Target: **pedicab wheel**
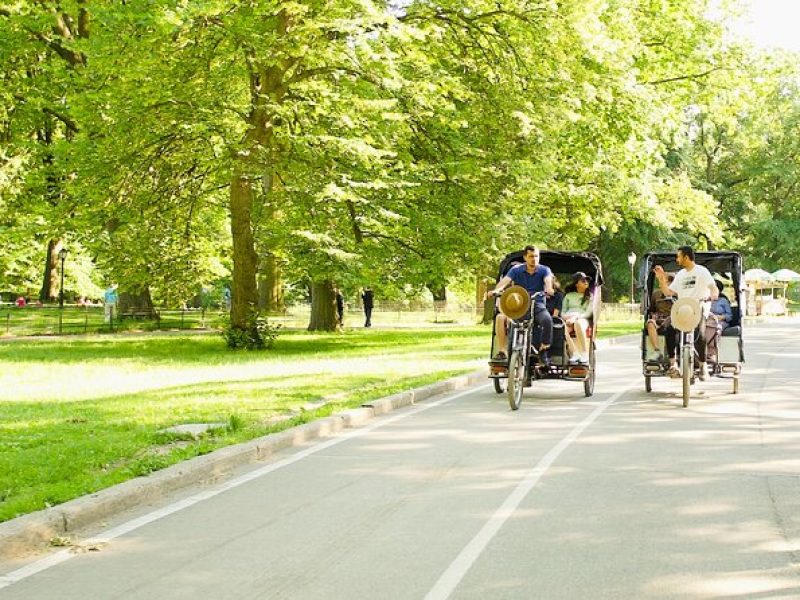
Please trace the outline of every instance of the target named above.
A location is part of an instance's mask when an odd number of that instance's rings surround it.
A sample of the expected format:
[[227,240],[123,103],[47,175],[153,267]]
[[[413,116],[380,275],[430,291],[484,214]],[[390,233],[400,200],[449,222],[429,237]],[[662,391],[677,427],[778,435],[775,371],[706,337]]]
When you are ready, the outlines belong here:
[[650,376],[645,376],[645,389],[648,393],[652,391],[652,377]]
[[593,350],[590,353],[589,367],[589,371],[586,378],[583,383],[585,396],[589,397],[593,395],[594,386],[595,382],[595,354]]
[[685,347],[682,351],[681,363],[683,390],[683,407],[688,407],[691,388],[691,384],[693,371],[692,358],[693,360],[693,348],[689,347]]
[[503,394],[505,390],[502,381],[502,379],[497,377],[493,380],[495,392],[498,394]]
[[733,379],[733,392],[734,394],[738,394],[739,390],[739,376],[735,375]]
[[508,383],[507,392],[510,408],[515,411],[519,409],[523,395],[525,375],[525,368],[523,358],[519,351],[514,351],[511,355],[509,362],[508,375]]

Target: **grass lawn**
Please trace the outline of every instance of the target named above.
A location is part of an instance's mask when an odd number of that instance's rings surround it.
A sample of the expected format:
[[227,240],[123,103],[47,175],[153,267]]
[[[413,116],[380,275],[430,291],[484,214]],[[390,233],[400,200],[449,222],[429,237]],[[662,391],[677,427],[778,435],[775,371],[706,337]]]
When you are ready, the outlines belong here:
[[[486,326],[416,330],[359,330],[338,334],[282,333],[273,350],[253,353],[227,351],[219,335],[164,335],[8,342],[0,344],[0,521],[72,499],[224,446],[278,431],[391,393],[480,368],[487,358],[490,332]],[[224,422],[227,426],[194,441],[158,431],[175,424]],[[601,338],[638,331],[640,323],[603,323]]]

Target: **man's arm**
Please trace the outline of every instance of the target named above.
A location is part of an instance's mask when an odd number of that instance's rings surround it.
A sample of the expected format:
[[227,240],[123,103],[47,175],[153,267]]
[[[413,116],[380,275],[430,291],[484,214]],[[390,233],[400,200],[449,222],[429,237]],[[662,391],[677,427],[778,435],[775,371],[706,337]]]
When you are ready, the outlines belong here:
[[654,266],[654,273],[657,280],[659,284],[660,289],[665,296],[673,296],[678,295],[674,291],[670,289],[667,279],[665,271],[661,265]]
[[506,275],[497,283],[494,289],[487,292],[487,296],[496,296],[500,294],[508,285],[512,281],[510,277]]
[[709,273],[710,278],[710,282],[708,285],[710,292],[710,297],[712,301],[718,299],[719,295],[719,291],[717,287],[716,282],[713,278]]
[[552,297],[554,294],[554,290],[553,283],[554,277],[552,274],[544,278],[544,290],[546,295]]

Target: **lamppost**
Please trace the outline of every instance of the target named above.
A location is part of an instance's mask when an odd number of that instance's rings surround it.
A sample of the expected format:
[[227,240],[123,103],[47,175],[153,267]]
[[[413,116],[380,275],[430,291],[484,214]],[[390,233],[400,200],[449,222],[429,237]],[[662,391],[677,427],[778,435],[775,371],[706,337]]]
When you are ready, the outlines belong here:
[[63,311],[64,301],[64,265],[65,261],[68,251],[66,248],[62,248],[59,252],[59,255],[61,263],[60,282],[60,286],[59,305],[61,310]]
[[634,276],[634,266],[637,258],[636,253],[632,252],[627,256],[630,267],[631,279],[631,291],[630,298],[632,304],[635,304]]
[[63,319],[64,297],[64,267],[65,261],[68,251],[65,247],[59,251],[59,255],[61,263],[60,279],[59,302],[60,311],[59,312],[59,334],[61,334],[63,329]]

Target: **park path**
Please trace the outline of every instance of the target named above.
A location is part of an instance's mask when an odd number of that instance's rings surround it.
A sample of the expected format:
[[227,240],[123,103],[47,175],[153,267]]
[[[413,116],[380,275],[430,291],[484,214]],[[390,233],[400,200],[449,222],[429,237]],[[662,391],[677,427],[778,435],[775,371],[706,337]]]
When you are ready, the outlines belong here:
[[191,491],[171,505],[142,510],[141,521],[110,524],[112,537],[95,551],[54,553],[51,557],[0,569],[0,599],[357,598],[800,598],[800,402],[797,398],[798,321],[787,320],[748,327],[746,343],[747,362],[740,395],[731,394],[731,381],[718,379],[697,385],[689,408],[681,408],[679,381],[656,379],[653,393],[645,393],[636,343],[609,346],[598,353],[599,376],[593,398],[584,398],[580,383],[544,381],[527,390],[520,412],[510,412],[504,399],[487,385],[401,410],[373,421],[369,426],[280,454],[271,462],[242,472],[222,487]]

